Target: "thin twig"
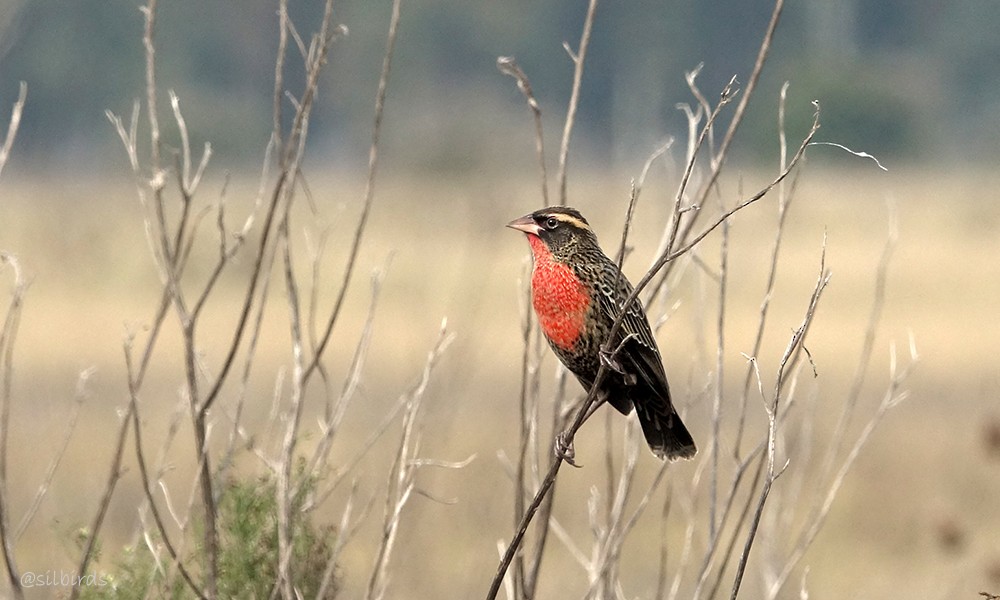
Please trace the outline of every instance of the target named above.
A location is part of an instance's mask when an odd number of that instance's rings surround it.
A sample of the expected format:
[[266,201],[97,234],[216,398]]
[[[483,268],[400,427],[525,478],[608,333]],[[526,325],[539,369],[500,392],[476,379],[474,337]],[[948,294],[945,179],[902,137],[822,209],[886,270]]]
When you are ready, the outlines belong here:
[[529,108],[532,112],[535,129],[535,142],[536,154],[539,163],[540,177],[543,206],[549,207],[548,183],[545,156],[542,117],[540,106],[535,97],[529,81],[526,75],[513,57],[498,57],[497,66],[502,73],[514,78],[518,88],[524,96]]
[[14,541],[17,542],[22,536],[37,512],[52,483],[56,471],[67,450],[84,402],[90,395],[87,385],[96,368],[92,367],[81,371],[78,376],[74,398],[59,447],[53,456],[33,499],[14,532]]
[[[795,178],[790,190],[786,188],[785,181],[781,182],[778,189],[778,218],[764,293],[759,310],[758,325],[750,356],[757,356],[761,349],[777,276],[777,271],[789,206],[794,198]],[[748,362],[738,408],[739,419],[733,448],[734,456],[739,462],[739,455],[745,424],[748,395],[754,374],[755,363]],[[779,143],[779,168],[783,170],[787,167],[787,142],[785,126],[785,113],[788,85],[787,81],[782,87],[779,97],[778,125]]]
[[[522,323],[522,343],[521,384],[519,402],[519,424],[520,430],[516,472],[513,516],[515,528],[524,511],[524,505],[527,495],[527,460],[529,449],[537,438],[538,405],[540,337],[534,334],[533,311],[529,308],[532,301],[531,285],[527,283],[524,287],[524,301]],[[539,162],[540,182],[543,206],[549,206],[548,184],[545,160],[543,128],[540,107],[534,95],[527,76],[512,57],[498,57],[496,67],[503,73],[514,78],[532,113],[535,127],[535,143],[536,155]],[[539,534],[533,556],[531,568],[526,570],[523,552],[519,552],[515,557],[512,585],[512,600],[533,597],[548,531],[544,528]],[[533,452],[532,470],[537,476],[538,464],[537,452]],[[547,506],[551,508],[552,500],[550,496]]]
[[908,377],[911,369],[916,360],[916,355],[911,356],[911,363],[898,373],[895,364],[895,352],[893,347],[893,363],[890,376],[890,383],[877,410],[859,435],[847,456],[834,476],[818,511],[813,517],[808,527],[799,538],[792,553],[769,590],[767,598],[776,598],[798,564],[822,528],[838,493],[861,451],[867,443],[872,433],[888,411],[907,398],[909,393],[900,390],[901,385]]
[[834,442],[828,448],[826,457],[820,471],[825,479],[829,475],[833,463],[843,448],[844,435],[860,397],[873,352],[875,339],[882,316],[886,292],[889,266],[898,238],[898,223],[893,205],[889,203],[889,226],[888,234],[877,265],[874,290],[874,296],[857,365],[850,389],[846,397],[840,417],[830,439]]
[[[286,207],[293,191],[304,151],[310,113],[313,107],[319,83],[319,77],[332,41],[331,29],[333,0],[326,0],[317,43],[307,58],[306,80],[302,99],[297,107],[287,140],[279,155],[280,174],[274,188],[264,225],[261,239],[240,317],[227,356],[217,377],[201,404],[199,411],[202,419],[217,397],[232,365],[244,334],[260,274],[270,239],[274,217],[279,204],[284,198]],[[319,359],[317,354],[303,378],[307,379]],[[351,257],[357,253],[355,247]]]
[[[721,545],[721,540],[713,541],[714,552],[706,557],[705,570],[703,577],[707,578],[712,559],[717,556],[721,558],[713,584],[705,597],[710,598],[716,598],[729,564],[735,554],[734,549],[753,506],[753,497],[749,493],[734,524],[728,541],[725,545]],[[764,472],[766,439],[741,462],[741,471],[746,472],[746,467],[755,466],[753,474],[749,481],[749,490],[756,489]],[[740,482],[734,479],[731,496],[735,501],[735,494],[739,487]],[[727,511],[723,513],[723,525],[728,515],[728,506]],[[703,584],[699,577],[698,591]],[[695,599],[702,597],[696,594]],[[744,477],[741,472],[740,478]]]
[[293,507],[297,493],[293,491],[292,472],[304,402],[303,394],[304,348],[298,286],[293,269],[289,233],[288,214],[279,227],[282,262],[289,313],[289,326],[291,338],[292,362],[292,386],[289,413],[284,420],[287,424],[281,450],[277,481],[275,488],[277,509],[278,557],[278,580],[275,586],[285,600],[294,600],[293,583],[289,570],[293,548],[292,539],[295,518]]
[[817,503],[810,512],[805,528],[798,537],[792,551],[770,587],[768,597],[774,598],[781,590],[821,529],[843,482],[874,429],[890,409],[907,397],[907,391],[900,391],[902,384],[908,377],[917,359],[916,349],[911,347],[910,364],[898,370],[895,347],[890,347],[890,378],[888,387],[877,410],[864,427],[836,473],[832,473],[832,466],[844,446],[849,418],[857,404],[867,365],[871,359],[873,340],[881,316],[887,282],[888,265],[897,239],[897,231],[894,215],[891,215],[889,233],[879,261],[872,310],[866,330],[861,359],[853,382],[852,389],[845,401],[841,417],[831,437],[828,451],[821,470],[821,481],[831,481],[825,496],[817,497]]
[[[711,475],[709,483],[709,508],[708,522],[709,539],[715,538],[717,534],[718,520],[718,484],[720,475],[719,471],[722,412],[722,400],[724,383],[725,329],[726,304],[728,287],[729,263],[729,222],[725,221],[721,226],[721,238],[718,299],[719,303],[716,326],[716,359],[715,392],[713,397],[711,421],[712,425],[711,446]],[[720,197],[720,205],[724,206]]]
[[573,81],[569,103],[563,129],[559,155],[557,179],[559,188],[559,205],[567,205],[567,169],[570,141],[574,125],[579,98],[586,55],[596,12],[597,0],[589,0],[588,6],[579,45],[575,53],[567,45],[563,45],[574,64]]
[[[227,355],[222,364],[221,369],[209,391],[202,400],[199,410],[202,414],[207,413],[218,396],[229,370],[233,364],[247,324],[249,320],[260,277],[267,254],[266,250],[270,241],[272,226],[281,197],[287,173],[282,172],[274,186],[262,229],[261,237],[255,257],[245,298],[240,311],[240,316]],[[208,299],[204,294],[199,301],[193,314],[197,315],[200,307]]]
[[[722,109],[730,103],[737,92],[735,77],[729,81],[720,94],[719,100],[714,109],[707,112],[708,116],[694,143],[689,145],[687,159],[684,172],[674,197],[669,226],[665,229],[658,248],[654,256],[660,256],[672,249],[677,242],[681,219],[686,212],[690,209],[700,212],[700,204],[694,204],[685,209],[683,204],[700,150],[710,136],[714,123],[721,113]],[[697,123],[697,116],[689,115],[689,128],[693,131]],[[694,86],[693,78],[697,73],[689,73],[689,85],[694,90],[698,89]],[[658,291],[654,287],[653,296]]]
[[374,327],[374,319],[390,258],[387,258],[384,266],[373,273],[371,277],[371,288],[369,306],[347,375],[334,405],[329,402],[321,426],[322,435],[305,470],[313,477],[317,477],[325,470],[335,434],[339,431],[341,423],[351,401],[356,395],[361,384],[362,373],[366,364]]
[[[276,53],[275,63],[272,114],[273,112],[272,142],[278,147],[282,147],[282,104],[281,99],[284,92],[283,75],[286,62],[286,57],[289,21],[287,6],[289,0],[279,0],[278,12],[279,22],[279,32],[278,47]],[[280,167],[285,168],[284,163]]]
[[322,357],[340,313],[357,259],[362,239],[373,203],[376,178],[379,156],[380,137],[389,79],[399,25],[402,0],[394,0],[393,2],[378,88],[376,94],[371,144],[369,148],[368,169],[361,215],[356,226],[341,284],[323,334],[317,346],[315,354],[305,370],[304,377],[308,378],[317,367]]
[[[776,0],[767,28],[761,42],[752,72],[738,102],[728,128],[717,151],[713,152],[710,162],[710,171],[693,203],[696,208],[702,206],[711,190],[715,186],[722,171],[728,151],[743,120],[747,108],[770,52],[774,35],[783,10],[784,0]],[[698,209],[685,224],[683,230],[678,233],[671,228],[670,243],[661,246],[661,250],[672,248],[674,238],[682,242],[688,238],[702,212]],[[664,280],[673,267],[672,263],[663,274]],[[655,296],[660,284],[656,284],[651,295]],[[727,89],[736,82],[734,77]],[[688,161],[694,160],[694,154]],[[675,218],[679,217],[675,209]],[[687,184],[682,183],[681,189]],[[813,138],[810,134],[809,141]]]
[[[130,392],[128,414],[132,421],[136,457],[147,503],[156,525],[161,541],[171,557],[172,563],[178,569],[187,585],[198,597],[203,599],[207,597],[184,566],[179,553],[171,542],[166,526],[155,501],[152,481],[149,474],[144,454],[141,432],[141,421],[138,409],[138,389],[130,386]],[[132,364],[130,343],[125,344],[125,357],[127,374],[130,382],[135,381],[134,369]]]
[[10,588],[16,598],[23,598],[23,591],[14,551],[14,537],[11,532],[7,474],[7,451],[9,442],[10,410],[12,401],[13,355],[21,314],[26,283],[18,261],[13,255],[0,251],[0,266],[9,265],[13,273],[14,282],[6,313],[0,333],[0,547],[2,551]]
[[96,513],[89,527],[86,531],[86,543],[83,549],[77,569],[76,583],[70,591],[69,600],[76,600],[79,596],[81,589],[81,582],[86,581],[85,577],[97,546],[97,540],[105,519],[116,485],[122,474],[122,460],[125,444],[132,421],[132,414],[133,405],[129,403],[125,413],[121,418],[107,481],[105,485],[103,494]]
[[146,67],[145,73],[146,84],[147,115],[149,120],[151,144],[150,148],[151,152],[150,158],[152,169],[152,176],[151,185],[154,190],[162,189],[163,183],[160,159],[160,135],[156,95],[157,93],[155,62],[155,26],[157,7],[157,0],[148,0],[147,5],[141,9],[145,17],[145,26],[143,41],[145,51]]
[[780,361],[772,400],[764,405],[768,416],[767,457],[767,465],[763,485],[758,498],[754,514],[751,520],[744,547],[738,563],[732,591],[731,599],[736,600],[739,592],[746,566],[758,529],[763,511],[772,485],[784,467],[779,470],[776,466],[776,450],[775,445],[778,424],[777,413],[781,405],[782,393],[787,369],[790,365],[790,359],[800,349],[813,318],[821,295],[829,280],[830,276],[825,267],[825,241],[820,264],[820,273],[803,320],[793,334]]
[[0,174],[2,174],[3,169],[7,162],[18,132],[27,93],[27,85],[23,80],[20,84],[18,98],[13,105],[6,135],[2,144],[0,144]]
[[[595,558],[589,567],[590,586],[587,597],[596,599],[611,597],[617,582],[617,566],[622,546],[629,529],[628,522],[625,517],[625,510],[632,490],[639,449],[635,441],[636,420],[630,420],[623,440],[625,457],[604,524],[595,542]],[[591,520],[596,522],[596,510],[591,510]]]
[[[741,93],[741,97],[735,108],[730,124],[717,151],[713,154],[710,174],[704,184],[698,197],[695,201],[695,205],[702,205],[715,185],[722,170],[729,149],[743,120],[747,108],[755,90],[764,66],[770,54],[773,38],[782,14],[785,0],[776,0],[766,29],[760,45],[753,69],[747,82]],[[693,227],[700,213],[695,213],[694,217],[688,222],[684,233],[680,239],[684,240]]]
[[417,418],[425,392],[434,368],[441,356],[453,340],[453,336],[447,331],[446,321],[443,321],[438,339],[428,354],[420,380],[417,385],[407,396],[400,442],[395,459],[389,475],[385,514],[382,531],[382,537],[367,588],[366,600],[380,600],[384,597],[386,585],[388,564],[395,544],[402,511],[407,503],[414,488],[414,478],[418,467],[411,458],[418,452],[419,442],[415,437]]

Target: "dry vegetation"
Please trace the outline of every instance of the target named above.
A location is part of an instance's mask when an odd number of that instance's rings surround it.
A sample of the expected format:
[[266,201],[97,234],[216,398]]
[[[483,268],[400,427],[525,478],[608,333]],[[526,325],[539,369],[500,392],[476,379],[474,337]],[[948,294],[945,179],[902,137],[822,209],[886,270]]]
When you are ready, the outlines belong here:
[[[311,84],[286,99],[281,75],[286,59],[319,77],[334,21],[304,43],[289,22],[277,62],[275,131],[261,178],[217,174],[190,149],[179,103],[156,110],[154,1],[148,6],[148,96],[141,126],[116,121],[135,171],[116,180],[23,179],[8,171],[0,183],[5,323],[0,341],[5,469],[0,468],[0,501],[9,573],[115,573],[124,549],[152,550],[164,571],[196,595],[212,596],[226,575],[224,495],[233,483],[266,477],[276,527],[273,596],[293,597],[306,578],[296,564],[296,541],[312,522],[329,525],[312,574],[337,584],[341,597],[482,598],[521,516],[553,463],[558,476],[550,520],[545,495],[499,597],[735,597],[734,581],[745,558],[742,597],[973,597],[1000,588],[1000,472],[991,436],[999,390],[992,358],[1000,336],[991,334],[995,298],[1000,294],[995,228],[1000,210],[981,196],[996,174],[881,171],[861,158],[851,172],[816,168],[835,149],[809,147],[804,171],[795,150],[811,132],[788,132],[787,151],[772,173],[738,173],[722,159],[751,87],[701,97],[693,75],[692,144],[679,143],[634,173],[569,173],[573,99],[556,156],[517,165],[524,177],[445,179],[380,173],[375,195],[378,135],[393,39],[390,33],[368,173],[313,176],[303,158]],[[557,470],[550,439],[574,417],[583,397],[573,381],[565,384],[524,313],[524,242],[501,228],[508,220],[550,200],[570,199],[591,221],[612,253],[633,200],[626,274],[640,280],[657,261],[669,274],[640,298],[656,322],[668,373],[702,451],[693,463],[661,465],[633,435],[630,422],[601,409],[578,430],[577,469]],[[571,53],[576,99],[586,59],[588,23]],[[770,190],[744,210],[722,218],[757,190]],[[528,76],[504,62],[530,99]],[[46,492],[24,533],[37,489]],[[52,589],[24,589],[26,597],[46,597]],[[18,576],[4,590],[19,596]]]

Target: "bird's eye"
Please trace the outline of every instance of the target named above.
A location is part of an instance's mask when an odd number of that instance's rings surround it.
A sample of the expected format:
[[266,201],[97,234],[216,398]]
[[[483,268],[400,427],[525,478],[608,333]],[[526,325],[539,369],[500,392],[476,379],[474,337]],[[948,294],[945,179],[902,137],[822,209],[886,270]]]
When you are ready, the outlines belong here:
[[544,224],[545,228],[549,230],[553,230],[557,228],[560,222],[554,217],[550,217],[546,219]]

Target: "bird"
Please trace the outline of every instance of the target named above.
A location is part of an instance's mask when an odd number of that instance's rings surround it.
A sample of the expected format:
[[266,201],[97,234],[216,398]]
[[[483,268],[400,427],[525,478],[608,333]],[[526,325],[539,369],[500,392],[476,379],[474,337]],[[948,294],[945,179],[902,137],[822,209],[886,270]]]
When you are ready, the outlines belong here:
[[617,333],[607,346],[612,352],[601,350],[633,287],[616,263],[603,252],[591,226],[579,211],[571,207],[556,206],[543,208],[507,223],[507,227],[523,232],[527,238],[533,258],[531,281],[532,303],[540,328],[553,352],[586,390],[592,388],[603,360],[609,367],[597,393],[598,402],[606,401],[626,417],[635,408],[647,444],[654,455],[670,461],[693,458],[697,451],[695,442],[674,408],[660,353],[641,303],[633,302],[628,308]]

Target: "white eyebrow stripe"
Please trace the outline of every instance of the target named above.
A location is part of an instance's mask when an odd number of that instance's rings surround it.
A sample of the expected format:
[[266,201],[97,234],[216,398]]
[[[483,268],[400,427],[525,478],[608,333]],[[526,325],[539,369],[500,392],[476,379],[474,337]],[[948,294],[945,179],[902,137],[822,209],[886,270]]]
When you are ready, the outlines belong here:
[[552,213],[547,215],[560,221],[584,230],[591,230],[590,226],[582,220],[571,215],[560,213]]

